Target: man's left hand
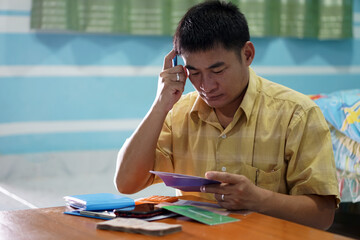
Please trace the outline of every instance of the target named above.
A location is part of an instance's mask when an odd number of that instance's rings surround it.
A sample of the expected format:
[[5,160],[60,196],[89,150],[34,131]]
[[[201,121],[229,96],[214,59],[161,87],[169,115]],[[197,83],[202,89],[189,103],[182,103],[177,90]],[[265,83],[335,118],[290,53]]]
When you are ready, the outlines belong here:
[[246,177],[242,175],[234,174],[223,172],[210,171],[205,174],[206,178],[223,182],[219,185],[212,185],[202,186],[201,191],[208,193],[214,193],[215,198],[218,202],[220,206],[230,210],[240,210],[242,209],[257,210],[263,196],[262,193],[263,189],[259,188],[254,184]]

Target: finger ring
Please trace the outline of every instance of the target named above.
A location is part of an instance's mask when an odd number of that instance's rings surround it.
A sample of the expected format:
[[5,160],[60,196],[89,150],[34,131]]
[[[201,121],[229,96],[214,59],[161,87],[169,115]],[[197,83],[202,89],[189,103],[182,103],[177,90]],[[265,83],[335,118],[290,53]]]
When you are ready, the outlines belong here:
[[181,80],[180,79],[179,73],[176,73],[176,80],[177,82]]
[[224,194],[221,195],[221,200],[224,201],[225,201],[224,198]]

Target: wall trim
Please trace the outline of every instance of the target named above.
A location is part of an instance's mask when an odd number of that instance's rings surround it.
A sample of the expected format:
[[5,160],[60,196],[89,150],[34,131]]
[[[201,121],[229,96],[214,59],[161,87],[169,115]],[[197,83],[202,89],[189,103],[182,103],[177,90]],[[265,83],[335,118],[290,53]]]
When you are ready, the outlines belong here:
[[0,124],[0,137],[6,137],[18,135],[39,134],[57,133],[76,132],[92,132],[115,131],[122,131],[135,130],[142,120],[140,119],[123,119],[119,120],[95,120],[73,121],[48,121],[30,122],[26,122],[6,123]]
[[[143,76],[158,76],[161,70],[161,66],[58,66],[41,66],[38,65],[34,66],[0,66],[0,77],[120,77]],[[262,75],[325,75],[354,74],[360,74],[360,66],[260,66],[254,65],[253,67],[257,74]]]

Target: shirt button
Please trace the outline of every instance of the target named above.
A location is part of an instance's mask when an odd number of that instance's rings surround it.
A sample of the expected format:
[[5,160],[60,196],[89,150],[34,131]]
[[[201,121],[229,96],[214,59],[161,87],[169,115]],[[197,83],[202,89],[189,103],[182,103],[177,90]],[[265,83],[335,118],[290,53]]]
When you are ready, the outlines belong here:
[[227,137],[225,133],[224,135],[220,136],[224,139]]
[[226,172],[226,167],[223,166],[222,169],[223,172]]

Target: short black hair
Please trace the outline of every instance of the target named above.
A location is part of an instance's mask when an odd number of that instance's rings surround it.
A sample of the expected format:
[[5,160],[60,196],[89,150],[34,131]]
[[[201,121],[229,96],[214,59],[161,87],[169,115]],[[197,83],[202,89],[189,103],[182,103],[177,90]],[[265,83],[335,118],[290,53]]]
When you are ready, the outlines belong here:
[[176,30],[173,40],[174,50],[179,54],[186,52],[191,52],[206,51],[212,49],[220,44],[221,45],[228,50],[242,49],[245,43],[250,40],[250,36],[247,22],[245,17],[235,5],[230,2],[214,1],[207,1],[191,7],[180,21]]

